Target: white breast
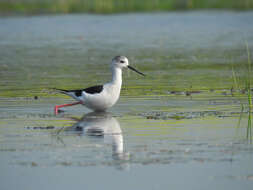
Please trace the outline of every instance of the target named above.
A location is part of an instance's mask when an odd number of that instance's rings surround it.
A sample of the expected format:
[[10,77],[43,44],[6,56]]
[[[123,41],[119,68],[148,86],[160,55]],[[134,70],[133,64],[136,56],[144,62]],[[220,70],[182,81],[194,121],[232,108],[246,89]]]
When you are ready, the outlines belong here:
[[101,93],[91,94],[90,94],[83,92],[82,100],[84,105],[89,108],[96,111],[103,111],[111,107],[116,103],[119,98],[120,95],[121,85],[117,85],[112,83],[108,83],[103,86],[103,90]]

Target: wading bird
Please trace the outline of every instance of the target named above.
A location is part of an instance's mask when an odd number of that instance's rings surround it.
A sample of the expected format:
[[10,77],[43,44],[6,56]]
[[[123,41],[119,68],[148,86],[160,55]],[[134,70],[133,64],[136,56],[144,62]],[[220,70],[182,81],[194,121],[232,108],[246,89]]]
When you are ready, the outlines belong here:
[[105,85],[99,85],[90,87],[85,89],[73,90],[55,89],[62,93],[67,95],[75,99],[77,102],[72,103],[70,104],[56,105],[54,110],[56,115],[57,113],[58,115],[58,110],[59,108],[81,104],[94,111],[104,111],[109,108],[113,106],[117,101],[119,98],[121,89],[122,81],[122,69],[124,68],[128,68],[136,72],[141,75],[145,76],[145,75],[129,65],[128,59],[124,56],[117,56],[112,59],[111,67],[112,71],[112,81],[104,84]]

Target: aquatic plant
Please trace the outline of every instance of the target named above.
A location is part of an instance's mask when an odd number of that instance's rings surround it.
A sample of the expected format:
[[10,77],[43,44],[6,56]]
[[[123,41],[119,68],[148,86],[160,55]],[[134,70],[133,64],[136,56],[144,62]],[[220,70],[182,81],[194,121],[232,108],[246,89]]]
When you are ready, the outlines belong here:
[[246,43],[248,59],[248,74],[247,79],[246,83],[247,81],[246,87],[247,85],[248,104],[248,118],[247,135],[247,139],[250,139],[250,143],[252,140],[252,130],[251,132],[252,126],[252,105],[251,88],[251,82],[250,78],[251,74],[251,64],[250,53],[247,41]]
[[251,68],[251,62],[250,53],[247,41],[246,43],[247,59],[247,76],[245,79],[245,86],[244,90],[241,89],[238,81],[239,79],[236,75],[235,70],[234,72],[234,68],[232,65],[232,74],[234,86],[239,92],[246,92],[247,99],[247,103],[243,103],[243,100],[238,95],[237,98],[239,99],[241,106],[241,113],[238,122],[237,127],[240,127],[241,123],[241,121],[245,106],[244,104],[246,104],[247,109],[248,108],[247,112],[248,116],[247,117],[248,119],[246,131],[246,137],[251,143],[252,141],[252,104],[251,85],[251,77],[252,73]]

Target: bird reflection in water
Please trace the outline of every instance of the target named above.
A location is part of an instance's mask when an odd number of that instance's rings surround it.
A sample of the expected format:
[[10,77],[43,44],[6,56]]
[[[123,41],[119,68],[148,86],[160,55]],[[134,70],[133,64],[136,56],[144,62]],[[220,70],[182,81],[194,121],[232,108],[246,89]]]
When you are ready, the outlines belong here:
[[74,119],[78,121],[73,125],[74,126],[64,128],[61,132],[67,133],[71,133],[81,135],[85,135],[95,137],[100,137],[104,138],[104,143],[112,145],[112,157],[114,160],[125,161],[129,160],[129,154],[125,152],[124,153],[124,148],[122,131],[120,127],[120,125],[116,118],[111,115],[111,113],[105,112],[91,112],[87,114],[86,114],[80,119]]

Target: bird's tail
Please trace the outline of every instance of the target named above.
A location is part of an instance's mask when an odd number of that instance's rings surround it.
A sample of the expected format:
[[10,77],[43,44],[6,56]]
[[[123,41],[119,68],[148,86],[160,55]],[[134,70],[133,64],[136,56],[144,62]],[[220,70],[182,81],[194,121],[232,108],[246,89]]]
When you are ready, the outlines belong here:
[[69,94],[69,90],[61,89],[55,88],[51,88],[51,89],[56,91],[60,93],[62,93],[68,95],[69,95],[68,92]]
[[60,89],[56,88],[52,88],[52,90],[56,90],[58,92],[69,96],[75,99],[76,99],[75,91],[71,90]]
[[56,88],[52,88],[50,89],[55,90],[61,92],[68,92],[68,90]]

